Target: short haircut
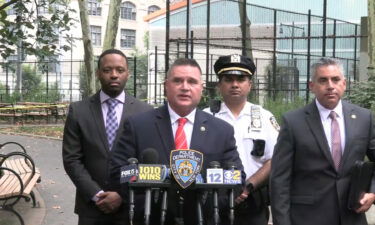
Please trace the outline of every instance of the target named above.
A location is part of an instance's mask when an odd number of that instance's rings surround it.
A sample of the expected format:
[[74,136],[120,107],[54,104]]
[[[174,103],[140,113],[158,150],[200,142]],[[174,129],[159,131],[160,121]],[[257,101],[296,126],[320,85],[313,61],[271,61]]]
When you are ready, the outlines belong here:
[[201,74],[202,74],[202,70],[201,70],[200,66],[195,59],[184,58],[180,58],[174,61],[174,62],[169,69],[167,73],[167,79],[170,76],[171,72],[172,71],[174,67],[179,66],[189,66],[198,68]]
[[101,63],[102,58],[107,55],[110,54],[116,54],[120,55],[125,58],[126,63],[128,66],[128,60],[125,54],[121,51],[117,49],[108,49],[104,51],[103,51],[99,57],[98,59],[98,63],[97,68],[100,69]]
[[323,57],[316,62],[312,64],[310,68],[311,76],[311,81],[313,81],[316,75],[316,72],[320,67],[332,65],[337,66],[343,76],[344,76],[344,69],[343,65],[341,61],[335,58]]

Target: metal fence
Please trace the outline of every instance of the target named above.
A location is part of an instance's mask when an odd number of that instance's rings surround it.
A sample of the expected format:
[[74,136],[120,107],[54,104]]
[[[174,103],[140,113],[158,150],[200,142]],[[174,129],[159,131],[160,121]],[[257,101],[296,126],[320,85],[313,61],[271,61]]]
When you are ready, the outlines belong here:
[[[166,16],[150,22],[149,49],[147,63],[136,58],[129,58],[129,64],[131,75],[126,87],[129,92],[139,98],[155,105],[164,103],[164,95],[163,82],[169,65],[178,57],[188,57],[195,58],[201,65],[206,86],[207,95],[214,96],[216,77],[213,71],[213,64],[220,55],[234,53],[245,54],[252,53],[258,69],[253,79],[252,96],[260,101],[265,98],[274,98],[280,96],[287,100],[292,100],[297,97],[304,98],[308,101],[310,97],[307,83],[310,76],[309,66],[317,59],[323,56],[335,57],[342,60],[346,69],[346,77],[349,82],[347,90],[350,95],[351,81],[358,80],[359,29],[359,25],[336,19],[313,15],[309,11],[304,14],[258,6],[244,2],[243,17],[239,16],[239,2],[235,0],[225,0],[213,1],[209,0],[190,9],[177,10],[172,15],[167,7]],[[23,101],[27,100],[44,102],[59,101],[76,101],[81,99],[84,86],[81,81],[84,74],[83,61],[70,61],[65,61],[40,63],[11,61],[0,63],[0,101]],[[24,78],[31,73],[37,74],[41,81],[41,85],[32,85],[31,78]],[[146,69],[140,69],[140,62],[145,65]],[[241,20],[248,22],[241,25]],[[20,86],[19,80],[25,81]],[[161,30],[159,24],[164,24]]]

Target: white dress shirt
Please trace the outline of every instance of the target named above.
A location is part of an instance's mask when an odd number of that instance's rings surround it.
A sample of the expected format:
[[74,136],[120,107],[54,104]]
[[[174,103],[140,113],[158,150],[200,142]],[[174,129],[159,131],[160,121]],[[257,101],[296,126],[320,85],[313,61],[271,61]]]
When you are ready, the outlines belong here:
[[[195,119],[196,109],[194,109],[191,113],[184,117],[185,118],[188,120],[184,126],[184,131],[186,136],[188,147],[189,149],[190,147],[191,139],[192,137],[193,127]],[[175,139],[175,134],[177,130],[178,126],[178,119],[181,118],[170,106],[168,103],[168,109],[171,121],[171,124],[174,137]]]

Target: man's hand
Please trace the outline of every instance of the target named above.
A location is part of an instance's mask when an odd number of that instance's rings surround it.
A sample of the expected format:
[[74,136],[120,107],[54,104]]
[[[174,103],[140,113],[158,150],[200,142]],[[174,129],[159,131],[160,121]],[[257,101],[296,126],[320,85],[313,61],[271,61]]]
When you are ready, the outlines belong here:
[[360,200],[360,202],[361,206],[357,209],[356,210],[357,213],[363,213],[365,212],[371,207],[375,200],[375,194],[373,193],[365,193],[363,197]]
[[249,193],[246,187],[242,190],[244,191],[235,199],[235,202],[237,205],[245,201],[248,197]]
[[120,195],[116,192],[103,192],[101,193],[100,193],[96,196],[100,199],[96,202],[96,206],[102,211],[107,214],[110,213],[115,212],[120,206],[122,202],[122,199]]

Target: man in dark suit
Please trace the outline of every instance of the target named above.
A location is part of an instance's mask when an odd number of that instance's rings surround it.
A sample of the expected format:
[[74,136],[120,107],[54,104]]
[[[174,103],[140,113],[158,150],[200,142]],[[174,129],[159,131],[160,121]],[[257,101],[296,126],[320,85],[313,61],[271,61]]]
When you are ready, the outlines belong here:
[[[167,78],[165,82],[165,89],[168,102],[167,104],[156,109],[136,116],[130,117],[124,124],[124,131],[120,138],[111,158],[111,181],[118,182],[119,170],[121,166],[127,164],[127,159],[132,157],[139,158],[144,150],[150,148],[157,149],[159,156],[159,163],[169,165],[169,159],[171,150],[178,148],[175,143],[176,133],[178,129],[178,122],[180,118],[186,118],[187,121],[183,128],[186,138],[186,148],[199,151],[204,154],[203,171],[205,171],[210,161],[218,161],[223,165],[227,162],[234,162],[238,169],[243,169],[239,156],[236,150],[234,135],[234,131],[231,125],[204,112],[196,108],[201,98],[203,87],[201,76],[201,70],[199,65],[194,59],[177,59],[173,64],[167,74]],[[184,225],[198,224],[196,212],[196,192],[189,190],[184,191],[179,191],[179,195],[183,195],[184,200],[183,211]],[[175,224],[175,218],[178,214],[177,205],[176,191],[169,193],[169,198],[166,224],[171,225]],[[157,207],[152,210],[151,220],[150,224],[155,225],[160,224],[160,209],[156,203]]]
[[375,161],[375,126],[373,114],[368,110],[341,100],[346,88],[346,82],[342,65],[337,59],[323,58],[311,66],[312,76],[309,86],[316,98],[312,103],[302,108],[286,113],[283,117],[283,122],[272,160],[271,179],[271,206],[274,225],[367,225],[365,213],[375,200],[375,186],[371,187],[370,193],[365,193],[360,202],[360,207],[355,210],[348,210],[348,193],[351,170],[356,160],[363,160],[366,154],[371,161]]
[[[75,213],[79,216],[79,225],[96,225],[127,224],[128,222],[126,210],[121,206],[122,202],[122,198],[118,193],[111,191],[107,191],[108,183],[108,163],[111,147],[116,141],[116,127],[118,127],[117,134],[123,130],[121,125],[126,117],[141,112],[152,109],[152,107],[138,100],[124,92],[125,85],[129,76],[127,58],[121,51],[114,49],[110,49],[105,51],[100,55],[96,74],[101,83],[102,89],[94,95],[82,101],[73,103],[69,106],[69,111],[64,130],[63,145],[63,159],[65,170],[77,188],[76,197]],[[108,104],[111,101],[115,102],[113,108]],[[112,124],[112,129],[108,130],[109,124]]]

